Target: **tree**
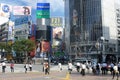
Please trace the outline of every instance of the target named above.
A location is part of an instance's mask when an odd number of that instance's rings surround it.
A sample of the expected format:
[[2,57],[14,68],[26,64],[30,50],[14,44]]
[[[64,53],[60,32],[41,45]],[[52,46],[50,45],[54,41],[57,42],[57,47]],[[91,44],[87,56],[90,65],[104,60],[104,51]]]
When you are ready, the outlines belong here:
[[24,53],[25,55],[25,62],[26,62],[30,61],[28,60],[30,56],[29,54],[28,56],[29,53],[35,49],[35,42],[31,40],[27,39],[28,40],[18,40],[13,43],[13,50],[17,53]]

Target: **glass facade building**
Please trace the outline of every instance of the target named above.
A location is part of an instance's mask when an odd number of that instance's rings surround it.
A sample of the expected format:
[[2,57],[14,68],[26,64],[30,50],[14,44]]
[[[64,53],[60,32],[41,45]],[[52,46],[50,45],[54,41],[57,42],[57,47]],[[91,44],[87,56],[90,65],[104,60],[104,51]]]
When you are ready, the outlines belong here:
[[[120,1],[114,0],[78,0],[65,0],[65,35],[66,47],[67,45],[66,51],[71,55],[77,55],[77,56],[83,53],[90,53],[90,51],[95,51],[99,50],[104,51],[105,54],[104,48],[106,51],[106,52],[110,50],[111,48],[111,53],[116,52],[118,52],[118,34],[117,21],[116,17],[117,17],[116,13],[116,9],[119,9],[120,7]],[[100,47],[95,47],[98,46],[96,43],[99,42],[99,46]]]

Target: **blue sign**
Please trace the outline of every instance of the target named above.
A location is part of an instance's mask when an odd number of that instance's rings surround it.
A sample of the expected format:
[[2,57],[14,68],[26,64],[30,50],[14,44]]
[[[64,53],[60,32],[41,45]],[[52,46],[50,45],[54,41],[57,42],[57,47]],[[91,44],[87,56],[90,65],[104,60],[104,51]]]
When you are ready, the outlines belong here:
[[27,17],[23,17],[15,19],[15,26],[25,24],[29,23],[28,22],[28,17],[26,16]]
[[8,5],[3,5],[2,8],[3,12],[8,13],[10,9]]
[[48,3],[37,3],[37,10],[49,10],[50,8],[50,4]]

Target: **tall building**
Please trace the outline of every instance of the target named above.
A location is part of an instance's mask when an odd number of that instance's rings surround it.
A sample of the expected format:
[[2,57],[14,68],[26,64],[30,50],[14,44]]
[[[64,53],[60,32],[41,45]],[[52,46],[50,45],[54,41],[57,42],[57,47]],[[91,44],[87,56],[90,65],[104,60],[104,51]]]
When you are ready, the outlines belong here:
[[120,39],[119,35],[120,21],[120,1],[118,0],[65,0],[65,35],[66,47],[66,51],[70,54],[68,55],[77,56],[82,56],[87,57],[91,56],[95,57],[96,55],[100,53],[105,54],[105,57],[107,57],[107,55],[112,54],[118,53],[118,44]]

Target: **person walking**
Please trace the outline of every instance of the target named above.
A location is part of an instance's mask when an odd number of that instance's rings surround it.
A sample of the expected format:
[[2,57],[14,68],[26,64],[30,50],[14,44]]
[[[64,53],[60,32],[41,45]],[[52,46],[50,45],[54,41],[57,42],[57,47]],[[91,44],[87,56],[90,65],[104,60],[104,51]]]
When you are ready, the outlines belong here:
[[45,71],[44,69],[45,73],[45,74],[49,74],[49,66],[48,62],[46,62],[44,63],[44,67]]
[[76,69],[78,73],[80,70],[80,62],[77,62],[76,65]]
[[14,72],[14,63],[12,62],[11,61],[10,66],[11,72]]
[[3,60],[2,65],[2,73],[5,73],[6,64]]
[[24,65],[25,71],[26,74],[28,69],[28,64],[26,64]]
[[29,70],[32,71],[32,64],[30,62],[29,66]]
[[113,68],[113,78],[112,78],[113,80],[115,76],[117,76],[117,80],[118,80],[119,76],[119,73],[117,64],[115,64]]
[[81,63],[81,72],[82,76],[85,76],[85,72],[86,66],[84,62],[82,65]]
[[59,70],[60,69],[61,72],[62,70],[62,65],[59,61],[58,66]]
[[118,69],[120,75],[120,61],[118,64]]
[[68,65],[68,70],[71,75],[72,68],[73,66],[71,62],[69,62]]

